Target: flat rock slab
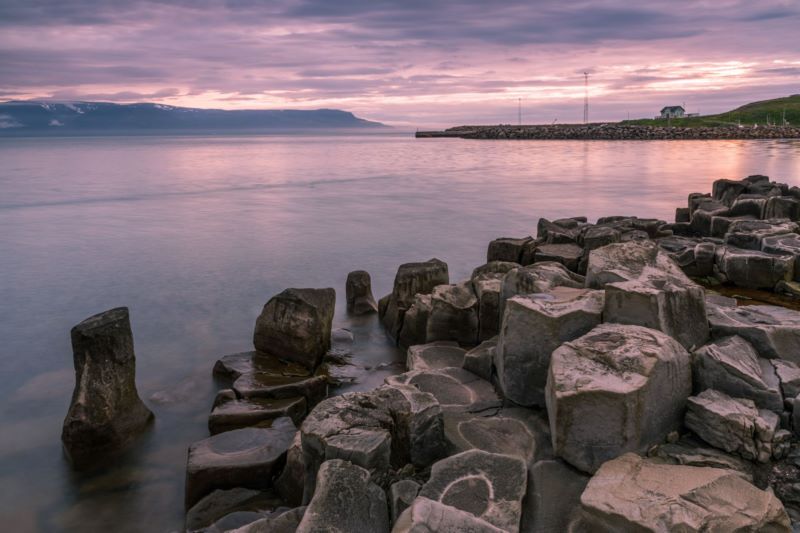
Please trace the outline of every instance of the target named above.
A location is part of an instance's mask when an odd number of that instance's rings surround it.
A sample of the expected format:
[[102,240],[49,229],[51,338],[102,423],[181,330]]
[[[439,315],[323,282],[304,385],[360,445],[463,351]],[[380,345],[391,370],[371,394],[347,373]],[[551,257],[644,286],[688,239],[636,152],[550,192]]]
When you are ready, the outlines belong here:
[[430,394],[437,400],[443,411],[459,410],[464,411],[477,411],[500,406],[501,400],[490,383],[461,368],[446,368],[436,370],[412,371],[399,375],[387,377],[385,381],[389,386],[410,385],[422,391]]
[[766,305],[753,305],[733,307],[710,305],[708,309],[708,318],[713,338],[738,335],[750,342],[762,358],[784,359],[800,364],[800,312],[782,307]]
[[213,371],[215,377],[232,382],[243,375],[250,374],[257,372],[266,373],[287,377],[308,377],[313,373],[302,365],[290,361],[286,361],[274,356],[253,351],[247,351],[224,356],[216,362]]
[[527,467],[525,461],[521,458],[487,452],[480,450],[471,450],[444,459],[432,465],[430,478],[420,490],[420,496],[467,512],[503,530],[513,532],[519,530],[522,504],[527,482]]
[[312,376],[293,376],[277,375],[271,372],[255,372],[243,375],[234,381],[232,387],[238,398],[272,398],[277,399],[294,398],[301,396],[305,398],[309,406],[315,405],[327,396],[328,384],[327,369],[323,365]]
[[392,529],[392,533],[427,533],[431,532],[442,533],[503,533],[503,530],[469,513],[441,503],[423,497],[419,497],[414,500],[413,504],[402,513]]
[[580,338],[562,345],[552,355],[547,385],[547,408],[555,453],[578,469],[592,473],[603,463],[628,451],[645,451],[649,446],[662,442],[668,433],[680,427],[687,398],[691,392],[691,373],[690,356],[677,341],[656,330],[635,326],[602,324]]
[[543,412],[517,407],[508,407],[495,412],[491,411],[479,414],[456,412],[449,412],[444,414],[445,434],[448,444],[448,454],[452,455],[473,449],[513,456],[521,458],[529,465],[541,459],[553,457],[548,420]]
[[245,428],[222,433],[192,444],[189,449],[187,464],[185,504],[188,509],[205,495],[217,489],[226,489],[238,487],[261,489],[269,488],[283,463],[287,451],[297,431],[290,418],[282,418],[275,421],[271,428]]
[[297,529],[297,533],[316,533],[321,531],[342,532],[382,532],[389,531],[390,527],[386,497],[384,491],[377,485],[370,481],[370,473],[363,468],[339,459],[333,459],[322,464],[318,473],[316,490]]
[[779,379],[772,364],[766,359],[760,358],[751,344],[738,335],[719,339],[702,347],[693,353],[693,379],[696,392],[708,389],[715,389],[734,397],[747,398],[753,400],[758,407],[781,413],[784,409]]
[[590,481],[581,498],[582,507],[581,526],[577,531],[595,532],[603,531],[676,531],[697,533],[711,531],[757,531],[790,532],[791,528],[789,518],[781,503],[773,493],[760,490],[729,470],[652,463],[633,454],[627,454],[605,463]]
[[307,403],[305,397],[284,398],[280,399],[266,398],[249,398],[238,399],[231,390],[231,394],[221,396],[219,395],[208,421],[209,430],[212,435],[226,431],[248,427],[269,424],[275,419],[283,417],[290,417],[295,424],[299,425],[306,413]]
[[438,341],[430,343],[412,346],[408,348],[406,365],[409,370],[426,370],[439,369],[451,367],[461,367],[463,364],[466,350],[460,348],[457,342],[449,341]]

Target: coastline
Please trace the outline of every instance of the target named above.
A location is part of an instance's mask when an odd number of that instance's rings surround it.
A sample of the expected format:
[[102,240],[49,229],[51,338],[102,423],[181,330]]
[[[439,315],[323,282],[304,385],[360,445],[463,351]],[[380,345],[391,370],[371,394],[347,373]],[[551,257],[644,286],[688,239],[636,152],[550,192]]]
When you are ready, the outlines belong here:
[[796,139],[800,138],[800,127],[783,126],[683,127],[624,125],[612,123],[595,123],[591,124],[533,125],[514,126],[510,125],[476,126],[459,126],[439,131],[416,131],[415,138],[453,138],[495,140],[723,140]]

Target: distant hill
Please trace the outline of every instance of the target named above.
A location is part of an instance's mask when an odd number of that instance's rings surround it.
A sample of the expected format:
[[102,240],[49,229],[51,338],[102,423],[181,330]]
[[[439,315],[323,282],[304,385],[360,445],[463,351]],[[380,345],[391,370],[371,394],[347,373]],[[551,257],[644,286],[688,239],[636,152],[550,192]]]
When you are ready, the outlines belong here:
[[[750,103],[725,113],[695,117],[670,119],[669,123],[673,126],[727,126],[740,124],[745,125],[764,124],[781,125],[784,117],[790,126],[800,126],[800,94],[787,97]],[[668,119],[640,119],[622,121],[622,124],[645,125],[664,125],[668,124]]]
[[9,101],[0,104],[0,136],[29,135],[50,135],[84,133],[166,132],[241,131],[317,129],[360,128],[386,127],[382,124],[358,118],[350,112],[332,109],[304,110],[230,110],[187,108],[150,103],[121,104],[94,102]]

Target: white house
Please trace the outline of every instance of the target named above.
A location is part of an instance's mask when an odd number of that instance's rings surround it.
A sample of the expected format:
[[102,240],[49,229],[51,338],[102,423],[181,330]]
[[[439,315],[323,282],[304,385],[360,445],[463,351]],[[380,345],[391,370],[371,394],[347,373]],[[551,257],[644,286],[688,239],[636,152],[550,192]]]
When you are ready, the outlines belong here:
[[679,118],[685,116],[685,109],[681,106],[669,106],[662,108],[659,118]]

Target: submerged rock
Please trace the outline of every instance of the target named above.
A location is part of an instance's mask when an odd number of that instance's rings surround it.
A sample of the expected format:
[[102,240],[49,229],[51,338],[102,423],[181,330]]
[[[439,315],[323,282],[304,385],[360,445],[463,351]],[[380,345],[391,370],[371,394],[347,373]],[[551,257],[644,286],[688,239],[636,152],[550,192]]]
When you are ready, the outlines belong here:
[[351,272],[348,274],[346,282],[346,293],[347,311],[353,314],[360,315],[378,312],[378,307],[371,290],[371,279],[369,273],[365,271],[360,270]]
[[71,334],[75,372],[75,387],[69,409],[63,424],[61,439],[67,456],[76,466],[88,465],[100,459],[105,455],[123,449],[137,436],[144,431],[153,418],[153,414],[140,399],[135,385],[135,358],[132,332],[127,308],[115,308],[88,318],[73,328]]
[[271,298],[264,307],[256,322],[254,336],[254,345],[257,351],[299,363],[311,369],[317,368],[331,345],[331,331],[335,305],[335,291],[331,289],[298,289],[290,288]]
[[760,490],[729,470],[653,463],[630,453],[604,464],[590,481],[581,498],[582,508],[580,524],[573,532],[658,531],[706,532],[711,531],[750,531],[791,532],[790,521],[780,501],[770,492]]
[[187,509],[191,507],[207,494],[217,489],[227,489],[239,487],[255,489],[265,489],[270,487],[283,462],[297,430],[289,417],[275,420],[271,428],[245,428],[221,433],[193,444],[189,447],[186,475],[185,502]]
[[689,355],[677,341],[658,331],[637,326],[602,324],[580,338],[562,345],[552,353],[546,392],[548,413],[555,452],[575,467],[590,473],[596,471],[602,463],[629,451],[643,452],[652,445],[661,442],[668,433],[680,427],[687,398],[691,392],[691,371]]
[[333,459],[324,462],[319,469],[316,490],[306,509],[302,520],[297,529],[297,533],[314,533],[322,531],[341,532],[381,532],[388,531],[390,527],[386,497],[384,491],[370,480],[370,473],[365,469],[341,459]]

